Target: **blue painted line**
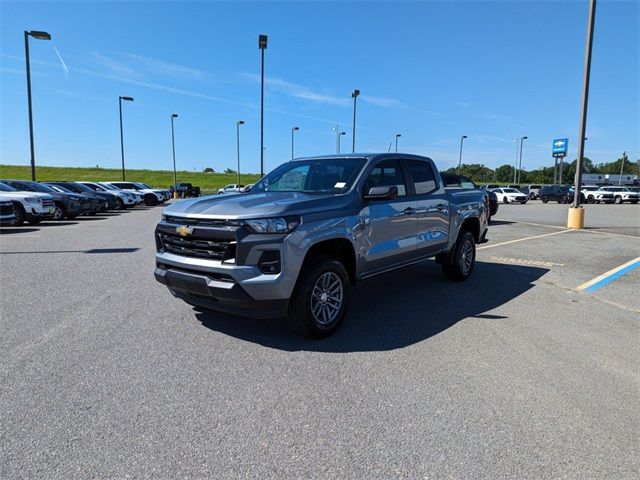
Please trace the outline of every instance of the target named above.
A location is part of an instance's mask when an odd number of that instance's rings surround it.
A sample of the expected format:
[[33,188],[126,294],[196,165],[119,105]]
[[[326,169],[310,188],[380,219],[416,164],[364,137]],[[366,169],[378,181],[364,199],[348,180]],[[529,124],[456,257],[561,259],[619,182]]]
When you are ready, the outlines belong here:
[[640,267],[640,260],[629,265],[622,269],[617,271],[595,283],[584,290],[586,292],[592,293],[593,292],[612,282],[623,275],[639,267]]

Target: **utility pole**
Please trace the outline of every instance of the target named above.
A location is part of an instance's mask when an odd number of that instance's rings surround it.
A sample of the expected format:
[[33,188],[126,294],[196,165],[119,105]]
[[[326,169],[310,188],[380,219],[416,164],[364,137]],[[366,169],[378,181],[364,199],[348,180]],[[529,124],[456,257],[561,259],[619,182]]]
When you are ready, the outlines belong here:
[[623,172],[624,168],[624,165],[627,158],[626,151],[623,153],[620,171],[619,180],[619,186],[621,185]]

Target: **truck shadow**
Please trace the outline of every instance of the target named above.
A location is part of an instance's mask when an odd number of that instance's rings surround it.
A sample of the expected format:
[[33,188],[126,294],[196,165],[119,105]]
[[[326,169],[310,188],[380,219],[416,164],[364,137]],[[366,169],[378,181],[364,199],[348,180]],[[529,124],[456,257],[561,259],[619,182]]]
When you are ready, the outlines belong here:
[[449,328],[462,320],[475,321],[508,320],[508,317],[486,313],[521,295],[534,287],[534,283],[549,270],[544,268],[477,262],[473,276],[469,281],[460,283],[445,280],[438,265],[433,262],[424,262],[419,264],[364,281],[352,290],[349,312],[344,322],[333,336],[320,340],[305,339],[294,334],[283,319],[269,320],[255,320],[213,312],[196,311],[196,317],[206,328],[247,341],[257,343],[270,348],[289,351],[344,352],[383,351],[405,347],[425,340]]

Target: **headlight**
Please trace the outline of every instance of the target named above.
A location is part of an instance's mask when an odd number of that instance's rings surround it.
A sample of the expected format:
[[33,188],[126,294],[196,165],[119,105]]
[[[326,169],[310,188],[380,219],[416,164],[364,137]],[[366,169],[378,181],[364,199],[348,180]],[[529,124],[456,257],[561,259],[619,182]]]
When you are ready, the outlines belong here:
[[25,197],[25,201],[26,201],[29,203],[41,203],[41,201],[39,198],[35,197]]
[[245,220],[243,223],[256,233],[290,233],[298,227],[300,223],[300,217],[287,217],[285,218],[273,218],[263,219]]

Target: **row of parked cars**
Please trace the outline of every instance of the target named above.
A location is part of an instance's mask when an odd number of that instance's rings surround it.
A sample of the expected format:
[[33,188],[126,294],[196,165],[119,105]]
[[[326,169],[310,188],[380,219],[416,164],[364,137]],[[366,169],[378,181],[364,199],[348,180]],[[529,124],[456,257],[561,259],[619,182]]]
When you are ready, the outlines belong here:
[[24,180],[0,179],[0,225],[21,225],[25,222],[36,224],[46,220],[55,220],[72,219],[81,215],[95,215],[100,212],[130,208],[140,204],[151,206],[161,204],[170,199],[171,195],[170,190],[156,189],[146,184],[138,182],[49,181],[37,182]]
[[[539,199],[544,203],[552,202],[563,203],[572,203],[575,193],[574,186],[564,185],[531,185],[527,186],[513,185],[502,187],[495,185],[486,185],[486,189],[494,193],[502,203],[519,203],[524,204],[530,200]],[[609,186],[583,185],[580,190],[582,203],[613,203],[617,204],[626,203],[638,204],[640,199],[640,187],[634,186]]]

